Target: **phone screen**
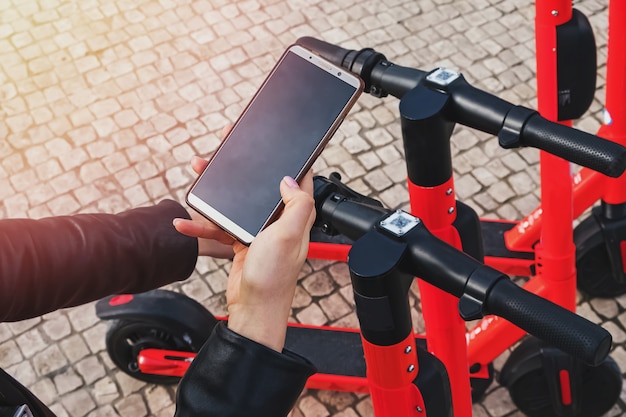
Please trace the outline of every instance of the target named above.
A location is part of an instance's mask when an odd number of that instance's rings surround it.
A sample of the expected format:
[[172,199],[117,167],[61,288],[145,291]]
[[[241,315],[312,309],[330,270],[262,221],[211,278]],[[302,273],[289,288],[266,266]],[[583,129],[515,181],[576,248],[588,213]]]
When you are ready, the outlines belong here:
[[356,93],[357,87],[349,84],[328,71],[313,64],[308,59],[289,50],[247,108],[190,192],[213,209],[223,215],[254,237],[261,230],[271,214],[281,202],[279,183],[285,175],[296,178],[330,129]]

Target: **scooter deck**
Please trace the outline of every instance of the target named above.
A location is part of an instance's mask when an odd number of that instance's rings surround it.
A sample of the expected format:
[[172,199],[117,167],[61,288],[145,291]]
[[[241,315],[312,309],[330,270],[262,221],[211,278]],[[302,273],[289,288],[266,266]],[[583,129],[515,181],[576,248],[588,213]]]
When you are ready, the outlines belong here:
[[505,233],[517,225],[517,222],[497,220],[480,219],[481,230],[483,239],[483,246],[485,259],[485,263],[505,273],[521,276],[531,276],[535,274],[534,259],[534,252],[518,251],[514,251],[507,248],[505,241]]
[[[366,367],[360,333],[355,329],[338,329],[301,326],[292,324],[288,327],[285,348],[306,358],[314,364],[319,372],[310,378],[306,387],[316,389],[325,389],[343,391],[349,391],[368,392],[368,388],[366,376]],[[416,343],[422,348],[426,349],[426,340],[421,337],[416,337]]]
[[534,259],[534,253],[532,252],[515,251],[509,250],[506,246],[504,238],[505,233],[518,224],[514,222],[498,220],[480,219],[481,228],[483,236],[483,241],[485,253],[485,256],[525,259]]
[[338,330],[288,326],[285,347],[289,350],[309,359],[317,368],[320,373],[359,377],[365,377],[365,363],[360,333],[349,330],[342,331]]

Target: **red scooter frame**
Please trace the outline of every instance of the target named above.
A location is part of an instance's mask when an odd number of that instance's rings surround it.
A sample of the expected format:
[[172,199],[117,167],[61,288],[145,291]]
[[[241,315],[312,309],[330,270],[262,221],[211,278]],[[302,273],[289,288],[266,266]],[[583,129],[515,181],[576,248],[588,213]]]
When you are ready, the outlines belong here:
[[[524,288],[575,312],[576,290],[576,249],[573,242],[572,221],[599,199],[612,204],[626,203],[626,176],[611,178],[585,167],[572,177],[569,162],[546,152],[540,151],[542,205],[504,233],[505,246],[511,251],[530,254],[534,257],[502,258],[485,255],[485,263],[511,275],[534,276]],[[468,369],[472,366],[474,377],[486,377],[488,365],[525,335],[523,331],[506,321],[493,316],[485,318],[467,332],[457,312],[455,298],[418,279],[429,350],[442,360],[448,370],[451,382],[455,416],[471,416],[470,377]],[[567,0],[537,0],[536,5],[536,32],[538,103],[540,114],[551,120],[558,121],[557,64],[557,27],[569,21],[572,16],[572,2]],[[603,125],[598,135],[626,146],[626,54],[626,2],[611,1],[609,12],[609,36],[606,89],[606,109],[613,117],[611,123]],[[457,247],[461,247],[460,238],[453,226],[455,203],[453,179],[448,182],[433,188],[419,187],[409,181],[408,187],[412,213],[421,218],[434,234]],[[349,248],[342,245],[311,243],[309,257],[345,261]],[[622,258],[626,260],[626,244],[622,243]]]

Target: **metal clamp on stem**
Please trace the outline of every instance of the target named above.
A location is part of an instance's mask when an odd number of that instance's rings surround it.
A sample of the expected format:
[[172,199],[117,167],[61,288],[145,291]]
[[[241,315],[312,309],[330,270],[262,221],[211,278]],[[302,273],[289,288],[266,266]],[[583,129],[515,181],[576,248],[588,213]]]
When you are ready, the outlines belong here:
[[537,113],[536,111],[520,106],[514,106],[507,114],[505,118],[501,129],[498,134],[498,138],[500,146],[506,149],[518,148],[525,145],[521,141],[521,133],[528,119]]
[[508,279],[505,275],[491,268],[485,267],[478,267],[468,278],[463,294],[460,298],[459,303],[459,312],[462,318],[466,321],[474,320],[482,318],[485,314],[484,304],[487,299],[489,292],[495,283],[503,278]]

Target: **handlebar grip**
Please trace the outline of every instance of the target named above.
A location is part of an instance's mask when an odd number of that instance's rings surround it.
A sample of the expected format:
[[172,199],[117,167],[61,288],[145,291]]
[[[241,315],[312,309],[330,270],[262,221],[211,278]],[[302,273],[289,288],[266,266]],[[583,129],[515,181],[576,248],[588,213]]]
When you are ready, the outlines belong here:
[[300,45],[318,54],[335,65],[343,66],[345,57],[352,51],[333,44],[311,37],[306,36],[304,37],[300,37],[296,42],[296,44]]
[[626,168],[626,148],[619,144],[573,128],[550,121],[538,115],[533,115],[527,122],[522,131],[520,140],[522,145],[535,147],[580,165],[594,170],[614,178],[620,176]]
[[506,319],[531,334],[593,366],[599,365],[607,356],[611,347],[612,339],[610,333],[601,327],[576,314],[519,287],[511,281],[503,279],[495,283],[489,293],[485,309],[490,313]]

